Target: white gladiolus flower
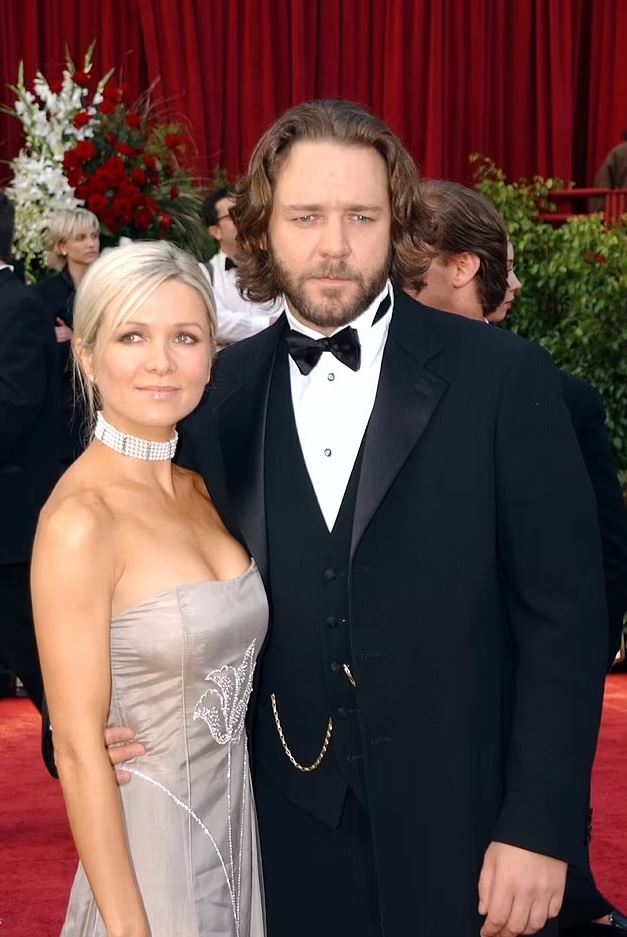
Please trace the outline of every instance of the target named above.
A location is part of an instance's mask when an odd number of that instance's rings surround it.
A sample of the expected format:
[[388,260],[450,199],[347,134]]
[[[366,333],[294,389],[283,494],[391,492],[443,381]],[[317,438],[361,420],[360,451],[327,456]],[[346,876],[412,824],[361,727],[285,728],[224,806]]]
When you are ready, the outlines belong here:
[[[27,268],[43,259],[47,231],[52,213],[61,208],[75,208],[84,204],[76,199],[63,171],[63,155],[80,141],[93,137],[99,118],[96,108],[103,100],[102,90],[112,72],[102,78],[90,103],[86,103],[89,95],[87,90],[76,85],[73,80],[74,66],[69,59],[63,73],[60,92],[54,92],[43,74],[37,73],[32,85],[33,91],[25,89],[21,64],[16,85],[12,89],[16,96],[12,112],[21,122],[25,141],[23,147],[11,163],[13,178],[6,191],[15,204],[16,213],[14,242],[16,254],[24,260]],[[74,128],[73,120],[80,111],[86,111],[92,120],[82,128]],[[83,70],[90,72],[93,46],[84,58]]]

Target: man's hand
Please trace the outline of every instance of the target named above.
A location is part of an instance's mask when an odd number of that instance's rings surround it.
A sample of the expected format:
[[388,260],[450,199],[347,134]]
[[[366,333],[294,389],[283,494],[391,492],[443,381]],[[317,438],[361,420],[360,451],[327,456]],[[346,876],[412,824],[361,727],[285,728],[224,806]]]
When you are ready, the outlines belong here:
[[479,913],[486,916],[481,931],[481,937],[515,937],[534,934],[544,927],[548,919],[556,917],[561,907],[566,882],[567,862],[498,842],[494,842],[487,848],[479,881]]
[[[114,727],[105,730],[105,743],[111,763],[114,768],[119,764],[133,759],[142,756],[146,751],[144,746],[134,741],[135,735],[131,729],[124,727]],[[131,780],[131,774],[122,770],[114,772],[119,785],[125,784]]]
[[57,343],[62,343],[71,341],[73,334],[73,332],[61,318],[57,317],[55,321],[55,334]]

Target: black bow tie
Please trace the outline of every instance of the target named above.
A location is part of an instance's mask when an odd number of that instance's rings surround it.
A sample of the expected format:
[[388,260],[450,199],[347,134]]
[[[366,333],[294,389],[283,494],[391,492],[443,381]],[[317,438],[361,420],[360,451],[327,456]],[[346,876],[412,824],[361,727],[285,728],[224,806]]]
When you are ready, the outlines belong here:
[[287,342],[289,353],[303,375],[308,375],[317,364],[323,352],[330,352],[341,362],[354,371],[358,371],[360,366],[361,350],[357,329],[347,327],[330,337],[324,337],[317,340],[291,329],[287,335]]
[[227,271],[233,269],[237,269],[237,265],[230,257],[226,256],[225,261],[225,271]]

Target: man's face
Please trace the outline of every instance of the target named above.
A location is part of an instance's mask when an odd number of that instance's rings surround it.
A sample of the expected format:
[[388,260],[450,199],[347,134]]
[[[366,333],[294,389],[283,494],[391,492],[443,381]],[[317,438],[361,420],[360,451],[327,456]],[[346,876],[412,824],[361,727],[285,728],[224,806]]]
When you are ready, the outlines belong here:
[[330,141],[296,142],[290,150],[280,170],[274,191],[272,211],[268,228],[268,250],[274,265],[277,282],[296,318],[323,333],[329,334],[359,316],[372,302],[385,285],[391,262],[391,216],[387,168],[382,158],[373,148],[341,145]]
[[492,313],[487,316],[488,321],[492,323],[500,322],[504,320],[511,309],[517,294],[523,286],[516,274],[514,266],[515,257],[512,243],[508,238],[507,253],[507,271],[508,275],[507,290],[502,304]]
[[216,203],[217,224],[209,228],[209,231],[215,239],[219,241],[221,250],[234,260],[238,251],[237,239],[237,230],[229,212],[236,202],[232,197],[225,197]]

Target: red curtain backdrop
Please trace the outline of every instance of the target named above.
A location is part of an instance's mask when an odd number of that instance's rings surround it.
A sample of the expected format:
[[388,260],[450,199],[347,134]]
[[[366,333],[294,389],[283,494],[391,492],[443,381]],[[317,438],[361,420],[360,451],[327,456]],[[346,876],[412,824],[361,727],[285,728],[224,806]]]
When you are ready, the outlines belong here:
[[[219,166],[233,178],[244,170],[256,139],[283,109],[313,97],[344,97],[364,103],[385,119],[406,143],[425,174],[467,181],[471,174],[467,156],[475,151],[490,156],[512,176],[556,175],[590,185],[596,167],[627,126],[627,0],[343,0],[99,0],[98,5],[79,0],[0,0],[0,102],[12,102],[6,86],[15,80],[21,58],[29,81],[38,67],[48,76],[59,75],[66,44],[76,61],[96,38],[95,73],[114,67],[137,94],[158,77],[155,93],[171,116],[186,120],[196,145],[193,161],[205,179]],[[9,160],[19,149],[19,125],[8,117],[0,117],[0,160]]]

